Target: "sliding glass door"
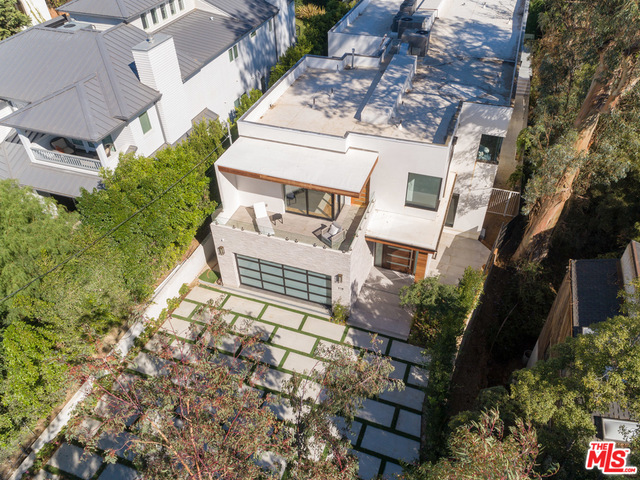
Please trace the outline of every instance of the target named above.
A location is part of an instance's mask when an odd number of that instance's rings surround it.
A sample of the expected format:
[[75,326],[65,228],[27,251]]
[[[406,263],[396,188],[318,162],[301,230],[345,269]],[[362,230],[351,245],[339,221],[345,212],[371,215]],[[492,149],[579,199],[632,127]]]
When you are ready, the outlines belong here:
[[284,188],[286,211],[293,213],[331,220],[335,220],[339,214],[344,203],[344,197],[340,195],[309,189],[293,186],[285,185]]

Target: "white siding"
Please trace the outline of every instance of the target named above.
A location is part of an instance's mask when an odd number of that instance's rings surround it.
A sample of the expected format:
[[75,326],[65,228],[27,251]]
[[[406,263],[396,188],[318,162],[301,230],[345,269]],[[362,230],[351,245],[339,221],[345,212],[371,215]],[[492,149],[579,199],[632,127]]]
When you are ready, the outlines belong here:
[[274,32],[269,32],[268,22],[257,29],[254,37],[247,35],[237,43],[238,49],[238,58],[230,62],[227,50],[205,66],[200,71],[190,78],[184,84],[189,107],[189,118],[193,118],[204,109],[208,108],[218,114],[222,120],[226,120],[234,110],[234,101],[242,95],[255,88],[260,89],[262,77],[268,78],[270,67],[276,63],[276,52],[274,42]]
[[151,130],[145,134],[143,133],[139,118],[130,122],[129,127],[133,137],[133,144],[138,147],[137,154],[147,156],[149,156],[162,146],[165,142],[156,107],[154,105],[148,110],[150,122],[151,122]]

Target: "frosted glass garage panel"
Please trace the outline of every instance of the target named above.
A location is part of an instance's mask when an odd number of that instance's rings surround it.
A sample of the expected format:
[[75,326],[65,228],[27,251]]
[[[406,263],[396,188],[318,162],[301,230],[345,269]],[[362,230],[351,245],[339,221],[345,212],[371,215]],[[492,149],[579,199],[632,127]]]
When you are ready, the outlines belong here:
[[236,255],[239,275],[241,284],[285,295],[299,299],[331,306],[331,277],[323,274],[307,271],[299,268],[276,263],[242,255]]

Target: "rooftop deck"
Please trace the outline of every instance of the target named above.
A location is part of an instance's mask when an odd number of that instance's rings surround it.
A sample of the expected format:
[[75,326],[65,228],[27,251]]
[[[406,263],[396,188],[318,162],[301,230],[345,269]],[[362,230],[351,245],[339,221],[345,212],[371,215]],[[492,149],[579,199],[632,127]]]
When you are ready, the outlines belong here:
[[[393,18],[398,12],[403,0],[370,0],[369,4],[362,11],[350,24],[341,29],[341,33],[355,35],[378,36],[383,36],[390,33],[390,28]],[[415,15],[424,15],[431,11],[437,10],[443,0],[420,0]]]
[[[404,93],[391,121],[375,125],[361,120],[361,114],[382,85],[383,69],[358,67],[343,70],[339,61],[335,61],[336,68],[313,68],[302,65],[297,68],[307,68],[287,90],[268,100],[271,106],[258,121],[268,125],[304,130],[341,137],[350,132],[438,144],[446,144],[461,101],[497,105],[509,105],[517,56],[525,0],[450,0],[445,11],[435,22],[431,32],[427,56],[418,58],[417,68],[409,89]],[[389,29],[392,17],[386,18],[386,10],[396,8],[394,1],[373,0],[363,13],[347,30],[354,32],[358,24],[369,25],[364,30],[372,31],[375,21],[378,28]]]

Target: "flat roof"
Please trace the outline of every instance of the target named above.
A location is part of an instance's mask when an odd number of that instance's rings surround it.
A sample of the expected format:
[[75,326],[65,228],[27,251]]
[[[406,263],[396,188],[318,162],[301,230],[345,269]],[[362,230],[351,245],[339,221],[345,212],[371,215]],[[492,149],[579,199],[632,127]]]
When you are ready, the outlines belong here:
[[[341,33],[354,35],[381,36],[390,33],[390,29],[393,18],[398,12],[403,0],[371,0],[369,4],[353,22],[352,24],[345,27]],[[421,15],[429,11],[435,10],[442,0],[420,0],[416,15]]]
[[285,144],[263,140],[241,137],[228,149],[216,163],[218,171],[280,183],[309,188],[355,197],[359,195],[375,167],[378,157],[377,153],[352,148],[343,153]]
[[436,251],[439,237],[442,226],[442,222],[440,218],[429,219],[403,214],[385,211],[375,210],[366,230],[366,234],[367,238],[384,241],[421,249]]
[[[307,68],[304,62],[297,67],[306,69],[288,89],[272,102],[271,108],[257,121],[265,124],[338,136],[353,132],[438,144],[446,144],[461,102],[472,102],[493,105],[510,106],[511,95],[523,16],[525,0],[450,0],[445,15],[437,18],[432,28],[427,56],[418,58],[417,68],[409,89],[405,92],[392,120],[382,125],[375,125],[361,121],[360,116],[364,108],[376,93],[386,64],[379,68],[342,69],[342,61],[335,59],[336,68]],[[381,0],[373,0],[368,9],[390,4]],[[390,21],[379,19],[380,24],[390,28]]]
[[355,132],[386,137],[443,144],[446,140],[449,127],[458,109],[459,99],[438,95],[436,90],[427,88],[427,83],[414,82],[414,89],[403,96],[403,104],[399,106],[399,113],[403,123],[377,125],[366,123],[356,118],[362,111],[381,76],[379,69],[330,70],[307,69],[261,118],[259,123],[295,129],[299,129],[337,136],[343,136],[348,132]]

